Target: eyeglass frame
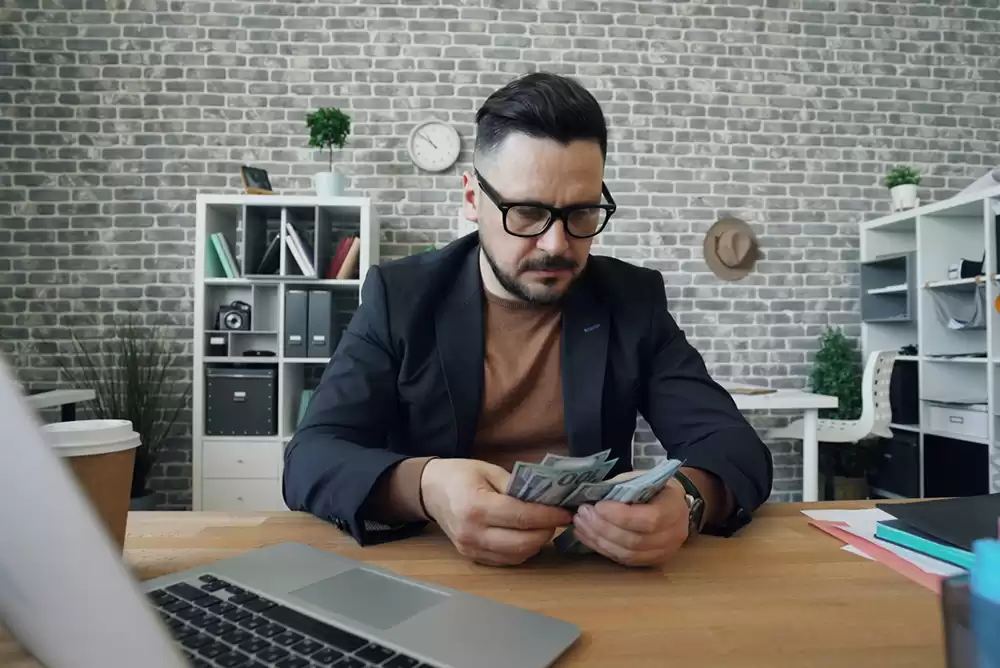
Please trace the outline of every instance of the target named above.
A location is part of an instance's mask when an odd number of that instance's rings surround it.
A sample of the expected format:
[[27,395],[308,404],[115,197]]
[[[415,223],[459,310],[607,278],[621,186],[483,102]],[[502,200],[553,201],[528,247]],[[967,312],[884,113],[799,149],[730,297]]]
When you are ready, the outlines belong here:
[[[618,208],[605,183],[602,179],[602,194],[607,200],[608,204],[575,204],[559,207],[533,200],[506,202],[491,184],[483,178],[478,169],[474,168],[474,173],[482,190],[496,207],[501,211],[504,230],[509,234],[521,238],[532,238],[544,235],[551,227],[557,219],[562,220],[566,233],[570,236],[577,239],[586,239],[595,237],[603,231]],[[511,231],[507,225],[507,214],[510,209],[518,206],[531,207],[547,210],[551,216],[539,232],[531,234],[519,234]],[[574,234],[570,229],[568,222],[568,217],[573,211],[594,208],[603,209],[607,215],[599,229],[593,233],[585,236]]]

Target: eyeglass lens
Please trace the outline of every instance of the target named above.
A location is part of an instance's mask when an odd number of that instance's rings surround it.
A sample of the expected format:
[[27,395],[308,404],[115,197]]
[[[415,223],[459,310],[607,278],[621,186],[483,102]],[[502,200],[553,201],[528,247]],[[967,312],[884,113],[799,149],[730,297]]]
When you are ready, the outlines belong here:
[[[510,208],[507,213],[506,220],[507,228],[511,233],[519,235],[532,235],[539,234],[549,223],[551,216],[551,212],[543,208],[530,206],[518,205]],[[605,209],[597,207],[589,208],[573,209],[568,215],[567,225],[571,235],[578,236],[589,236],[594,234],[605,224],[608,214]]]

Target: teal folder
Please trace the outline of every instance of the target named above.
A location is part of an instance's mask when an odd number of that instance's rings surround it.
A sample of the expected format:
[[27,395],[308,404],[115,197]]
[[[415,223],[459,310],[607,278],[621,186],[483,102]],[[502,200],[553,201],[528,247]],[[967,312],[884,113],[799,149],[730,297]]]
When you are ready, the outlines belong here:
[[890,520],[877,523],[875,537],[937,559],[968,569],[972,568],[975,562],[974,554],[967,550],[937,540],[928,534],[924,533],[900,520]]

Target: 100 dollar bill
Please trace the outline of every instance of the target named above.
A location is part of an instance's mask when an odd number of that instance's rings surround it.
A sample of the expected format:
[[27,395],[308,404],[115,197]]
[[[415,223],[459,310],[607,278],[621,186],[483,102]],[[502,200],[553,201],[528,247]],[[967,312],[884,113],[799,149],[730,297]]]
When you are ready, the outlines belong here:
[[510,485],[511,495],[522,500],[549,505],[558,505],[580,485],[603,480],[617,463],[617,459],[595,463],[588,468],[570,469],[561,469],[544,466],[540,464],[517,463],[512,473],[512,481]]

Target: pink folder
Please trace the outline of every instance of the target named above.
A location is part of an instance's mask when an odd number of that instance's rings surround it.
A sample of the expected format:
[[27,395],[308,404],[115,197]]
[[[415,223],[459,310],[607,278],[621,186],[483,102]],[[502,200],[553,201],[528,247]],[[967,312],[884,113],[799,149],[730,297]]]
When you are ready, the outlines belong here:
[[888,550],[878,545],[842,529],[843,523],[810,519],[809,523],[829,534],[861,550],[874,559],[935,593],[940,595],[942,577],[925,571]]

